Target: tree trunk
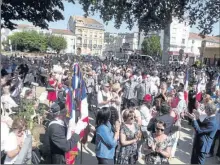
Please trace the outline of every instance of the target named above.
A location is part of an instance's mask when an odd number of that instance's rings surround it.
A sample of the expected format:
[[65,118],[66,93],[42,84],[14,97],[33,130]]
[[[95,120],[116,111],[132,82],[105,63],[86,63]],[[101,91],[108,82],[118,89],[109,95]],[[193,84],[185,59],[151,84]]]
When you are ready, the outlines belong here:
[[167,27],[164,29],[164,33],[163,38],[164,36],[163,41],[163,48],[162,61],[164,64],[168,64],[169,59],[169,55],[168,53],[170,46],[170,29],[171,23],[169,23]]

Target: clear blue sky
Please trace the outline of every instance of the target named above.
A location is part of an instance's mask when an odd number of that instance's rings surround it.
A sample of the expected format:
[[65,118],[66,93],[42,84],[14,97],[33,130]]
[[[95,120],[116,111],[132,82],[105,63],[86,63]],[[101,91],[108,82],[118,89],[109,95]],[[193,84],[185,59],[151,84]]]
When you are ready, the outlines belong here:
[[[64,6],[65,8],[63,12],[65,19],[57,22],[53,22],[49,24],[49,27],[52,28],[63,29],[67,29],[67,24],[70,16],[75,15],[84,15],[84,13],[82,9],[82,6],[78,4],[74,4],[76,5],[66,2],[64,2]],[[114,21],[112,21],[107,24],[109,25],[105,25],[105,31],[110,32],[118,33],[123,32],[136,32],[138,31],[137,27],[135,27],[130,31],[125,23],[122,24],[120,29],[116,29],[114,26]],[[219,35],[220,33],[220,22],[216,24],[215,25],[212,34],[215,35]],[[93,16],[89,16],[104,24],[102,20],[99,16],[99,13],[98,13]],[[197,33],[199,32],[197,28],[195,27],[194,26],[191,30],[191,32],[195,32]],[[23,23],[28,24],[28,22],[26,21],[20,21],[17,23]]]

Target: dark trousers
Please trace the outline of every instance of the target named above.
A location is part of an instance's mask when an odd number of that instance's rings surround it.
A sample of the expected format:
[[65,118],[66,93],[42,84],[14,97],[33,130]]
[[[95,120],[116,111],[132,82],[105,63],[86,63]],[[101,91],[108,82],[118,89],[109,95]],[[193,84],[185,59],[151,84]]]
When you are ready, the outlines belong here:
[[4,163],[6,157],[6,153],[3,151],[1,151],[1,164],[5,164]]
[[114,160],[114,164],[116,164],[117,160],[117,152],[118,144],[115,149]]
[[206,155],[208,154],[200,152],[198,153],[192,153],[191,158],[191,164],[199,164],[204,165],[205,163]]
[[114,160],[113,159],[109,159],[101,158],[97,157],[98,163],[99,164],[105,164],[114,165]]
[[214,151],[217,138],[219,142],[216,156],[220,157],[220,130],[218,130],[215,135],[212,145],[210,150],[210,154],[214,155]]

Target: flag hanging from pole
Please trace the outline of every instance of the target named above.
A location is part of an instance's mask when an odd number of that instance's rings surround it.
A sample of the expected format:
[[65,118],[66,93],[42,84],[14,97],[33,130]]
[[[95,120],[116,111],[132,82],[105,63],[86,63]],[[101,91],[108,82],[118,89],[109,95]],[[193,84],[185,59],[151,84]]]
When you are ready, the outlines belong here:
[[[66,105],[71,105],[70,108],[71,113],[70,117],[71,123],[74,123],[74,127],[77,121],[78,117],[84,122],[88,125],[89,124],[88,109],[88,104],[87,100],[86,87],[85,82],[82,77],[82,73],[80,72],[80,68],[77,62],[73,66],[73,70],[72,85],[71,83],[72,89],[71,94],[68,95],[71,95],[67,97],[67,100],[71,100],[66,102],[69,103]],[[72,150],[66,153],[66,163],[69,164],[73,164],[75,163],[75,159],[78,154],[79,151],[76,145]],[[86,129],[81,131],[80,134],[80,140],[81,138],[84,144],[87,140],[87,137],[89,132],[87,128]],[[77,112],[79,112],[80,115],[79,116]],[[69,139],[72,136],[68,136]],[[70,132],[73,133],[75,132]]]
[[184,89],[184,98],[187,103],[188,103],[188,91],[189,77],[189,69],[187,68],[185,80]]

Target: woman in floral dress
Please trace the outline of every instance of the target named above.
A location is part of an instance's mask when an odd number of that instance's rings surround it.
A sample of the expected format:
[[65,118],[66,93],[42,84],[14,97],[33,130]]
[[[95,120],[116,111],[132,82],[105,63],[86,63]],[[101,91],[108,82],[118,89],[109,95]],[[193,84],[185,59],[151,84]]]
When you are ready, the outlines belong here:
[[169,164],[168,158],[169,159],[171,155],[172,142],[171,137],[167,136],[164,132],[166,125],[164,122],[160,121],[159,120],[156,124],[156,133],[155,133],[148,137],[146,145],[144,150],[145,154],[145,163],[148,164]]
[[123,114],[123,118],[124,122],[121,127],[120,134],[120,141],[121,147],[118,155],[118,159],[117,164],[135,164],[138,158],[137,147],[137,142],[140,138],[139,133],[140,133],[139,129],[138,124],[134,122],[135,118],[135,116],[134,111],[130,110],[126,110]]

